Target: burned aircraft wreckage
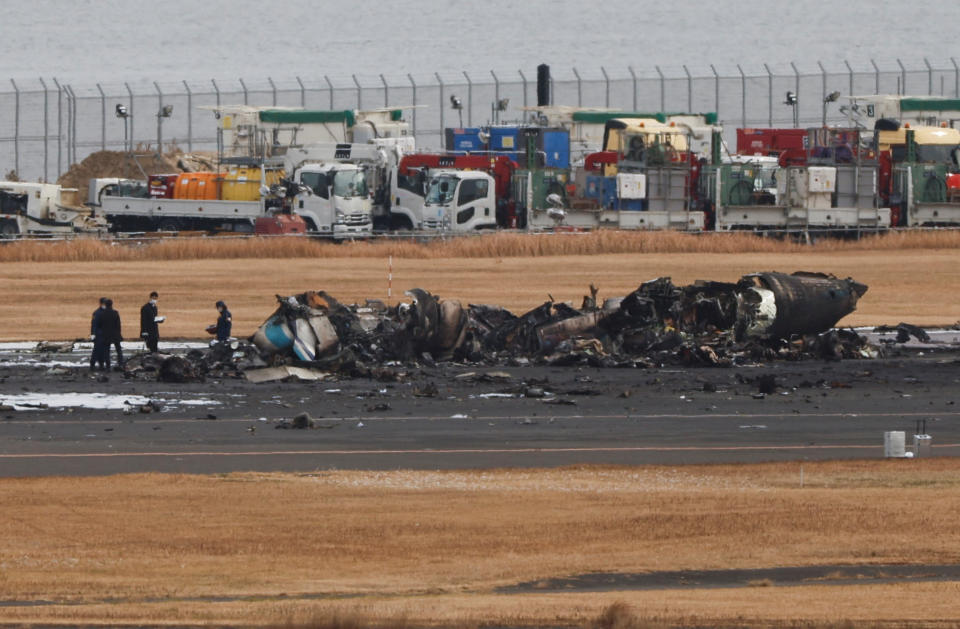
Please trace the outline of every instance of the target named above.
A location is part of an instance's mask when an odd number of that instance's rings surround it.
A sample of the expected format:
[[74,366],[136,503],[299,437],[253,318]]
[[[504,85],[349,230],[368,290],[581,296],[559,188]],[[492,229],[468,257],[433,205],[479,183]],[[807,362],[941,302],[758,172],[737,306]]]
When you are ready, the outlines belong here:
[[679,287],[666,277],[644,283],[625,297],[597,302],[597,291],[592,285],[580,308],[551,300],[519,316],[495,305],[464,305],[454,300],[443,300],[420,288],[406,292],[412,302],[389,307],[381,301],[369,300],[364,304],[344,305],[321,290],[293,296],[277,296],[278,308],[250,339],[167,359],[158,369],[161,380],[201,379],[206,373],[239,376],[258,367],[288,366],[358,376],[375,376],[394,365],[435,364],[447,361],[492,365],[512,364],[587,365],[598,367],[654,367],[667,364],[727,366],[765,360],[810,358],[867,358],[877,356],[865,339],[851,330],[833,330],[834,325],[853,310],[868,287],[853,280],[816,273],[763,272],[746,275],[735,283],[701,281]]

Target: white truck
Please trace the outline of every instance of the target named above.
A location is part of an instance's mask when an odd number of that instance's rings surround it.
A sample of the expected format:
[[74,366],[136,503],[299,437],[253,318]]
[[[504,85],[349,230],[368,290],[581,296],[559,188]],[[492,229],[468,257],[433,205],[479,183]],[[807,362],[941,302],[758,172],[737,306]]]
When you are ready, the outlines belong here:
[[89,209],[75,204],[77,189],[67,189],[55,184],[2,181],[0,185],[0,238],[7,239],[28,235],[55,237],[71,237],[79,235],[96,235],[107,232],[107,222],[92,215]]
[[259,198],[254,200],[211,198],[152,198],[147,195],[130,196],[129,191],[138,181],[112,179],[95,179],[90,182],[88,203],[103,220],[110,222],[114,231],[156,231],[207,230],[253,232],[256,219],[276,212],[292,211],[303,218],[310,233],[337,239],[367,237],[372,231],[372,201],[367,180],[369,164],[379,158],[378,149],[375,145],[319,144],[305,147],[291,148],[282,156],[282,168],[286,178],[275,184],[277,177],[268,177],[268,173],[280,169],[279,157],[260,164]]
[[421,210],[423,219],[421,229],[439,229],[444,231],[463,232],[497,228],[497,208],[496,187],[493,177],[483,171],[471,170],[438,170],[433,173],[429,181]]
[[[116,178],[90,179],[87,205],[91,207],[97,216],[109,222],[113,232],[208,230],[253,233],[256,219],[282,207],[282,196],[264,188],[258,200],[227,200],[216,198],[157,198],[135,192],[134,187],[146,188],[146,182],[135,180],[120,180]],[[265,181],[265,174],[260,178]]]
[[300,188],[293,200],[293,211],[302,216],[307,223],[309,231],[332,235],[334,239],[368,237],[372,234],[373,218],[373,199],[370,180],[376,176],[376,165],[386,160],[384,153],[378,146],[371,144],[318,144],[299,148],[289,148],[284,155],[285,170],[292,175],[291,180]]
[[509,191],[512,175],[517,166],[508,156],[440,154],[436,153],[414,153],[403,155],[392,172],[390,180],[390,215],[394,229],[460,231],[512,226],[509,222],[510,198]]

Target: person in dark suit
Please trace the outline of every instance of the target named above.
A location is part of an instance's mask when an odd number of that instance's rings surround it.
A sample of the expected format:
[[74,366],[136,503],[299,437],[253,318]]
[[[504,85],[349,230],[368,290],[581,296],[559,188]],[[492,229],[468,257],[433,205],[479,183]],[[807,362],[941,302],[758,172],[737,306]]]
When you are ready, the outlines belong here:
[[98,337],[99,322],[100,316],[105,308],[106,297],[101,297],[99,301],[99,307],[92,313],[90,337],[94,344],[90,359],[90,370],[96,369],[98,365],[104,363],[101,359],[102,345],[101,341]]
[[105,369],[110,369],[110,344],[116,348],[118,365],[121,369],[123,365],[121,320],[119,313],[113,309],[113,303],[112,299],[106,299],[105,304],[105,308],[99,318],[99,333],[102,339],[102,353],[103,365]]
[[154,291],[150,293],[148,302],[142,306],[140,313],[140,336],[144,340],[147,350],[152,353],[158,352],[158,345],[159,335],[158,324],[164,320],[158,316],[158,309],[157,305],[158,297],[158,293]]
[[216,336],[218,342],[224,342],[230,338],[232,327],[232,316],[224,301],[216,301],[216,307],[220,314],[216,323]]

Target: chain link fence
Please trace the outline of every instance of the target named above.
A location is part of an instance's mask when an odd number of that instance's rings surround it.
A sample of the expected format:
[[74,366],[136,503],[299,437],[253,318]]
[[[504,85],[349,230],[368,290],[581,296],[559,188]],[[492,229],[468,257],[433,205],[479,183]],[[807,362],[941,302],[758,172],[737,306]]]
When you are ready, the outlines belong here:
[[[536,104],[536,75],[519,70],[509,77],[502,74],[477,75],[371,76],[293,78],[289,80],[190,81],[79,85],[42,78],[30,83],[12,81],[0,95],[0,174],[15,173],[23,180],[55,181],[70,165],[99,150],[178,148],[189,151],[216,151],[216,124],[210,106],[238,104],[337,110],[413,106],[405,115],[413,128],[419,148],[441,149],[444,127],[477,126],[496,119],[502,122],[525,120],[530,115],[522,108]],[[553,104],[638,111],[717,112],[729,143],[737,127],[766,126],[785,127],[794,125],[794,109],[782,103],[787,90],[796,93],[798,126],[819,126],[826,111],[827,123],[842,124],[845,120],[837,105],[824,109],[824,96],[836,90],[845,95],[899,94],[960,97],[960,67],[953,57],[945,63],[881,64],[871,61],[869,67],[829,67],[768,66],[728,69],[682,67],[682,72],[638,71],[632,67],[591,71],[552,67]],[[463,102],[462,110],[451,110],[449,98],[456,95]],[[509,98],[506,111],[494,111],[494,102]],[[127,118],[116,117],[117,104],[127,108]],[[166,105],[174,106],[169,118],[158,115]]]

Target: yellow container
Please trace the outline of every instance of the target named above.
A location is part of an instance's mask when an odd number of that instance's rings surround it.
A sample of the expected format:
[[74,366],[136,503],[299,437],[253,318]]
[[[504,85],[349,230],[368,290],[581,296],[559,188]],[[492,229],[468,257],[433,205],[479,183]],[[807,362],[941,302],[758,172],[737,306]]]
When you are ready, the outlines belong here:
[[[245,201],[254,201],[260,199],[261,169],[252,167],[240,167],[228,171],[224,176],[221,188],[221,196],[222,200]],[[265,170],[265,185],[271,186],[279,182],[282,177],[282,171],[274,170]]]

